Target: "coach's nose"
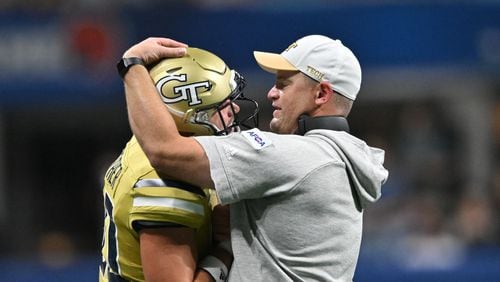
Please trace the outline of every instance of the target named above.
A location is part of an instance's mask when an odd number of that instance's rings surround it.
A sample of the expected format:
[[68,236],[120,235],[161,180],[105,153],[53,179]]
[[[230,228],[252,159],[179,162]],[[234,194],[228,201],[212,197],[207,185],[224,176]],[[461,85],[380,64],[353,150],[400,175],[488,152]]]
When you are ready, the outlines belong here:
[[278,97],[279,99],[279,95],[280,91],[275,87],[277,86],[273,86],[268,92],[267,96],[268,100],[272,101],[277,99]]

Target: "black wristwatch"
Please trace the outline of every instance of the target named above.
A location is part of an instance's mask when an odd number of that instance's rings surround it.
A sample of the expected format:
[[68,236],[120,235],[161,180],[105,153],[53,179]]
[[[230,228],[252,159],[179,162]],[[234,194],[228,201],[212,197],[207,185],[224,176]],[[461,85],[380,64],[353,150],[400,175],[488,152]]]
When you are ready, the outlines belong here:
[[145,65],[142,59],[141,59],[137,57],[130,57],[128,58],[122,58],[117,64],[117,68],[118,72],[122,79],[123,79],[125,75],[128,71],[130,67],[134,65],[139,64],[144,66]]

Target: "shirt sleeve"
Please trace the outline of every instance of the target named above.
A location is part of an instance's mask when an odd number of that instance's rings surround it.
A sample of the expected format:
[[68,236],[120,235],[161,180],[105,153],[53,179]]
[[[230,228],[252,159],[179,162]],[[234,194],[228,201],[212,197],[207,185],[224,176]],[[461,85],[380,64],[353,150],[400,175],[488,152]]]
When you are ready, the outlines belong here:
[[209,159],[212,180],[214,181],[217,195],[222,204],[228,204],[245,199],[251,199],[267,197],[291,191],[302,178],[311,170],[310,165],[306,163],[297,166],[297,162],[301,162],[301,158],[297,154],[301,144],[301,139],[291,135],[280,135],[263,132],[256,129],[231,134],[227,136],[209,136],[195,137],[204,149]]

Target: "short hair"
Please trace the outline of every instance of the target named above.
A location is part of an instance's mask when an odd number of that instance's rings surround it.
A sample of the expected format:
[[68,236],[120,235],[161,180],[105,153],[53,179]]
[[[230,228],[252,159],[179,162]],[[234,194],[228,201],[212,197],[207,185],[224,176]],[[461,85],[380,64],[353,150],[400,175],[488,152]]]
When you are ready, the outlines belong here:
[[[346,117],[348,116],[352,108],[353,104],[354,101],[333,90],[333,88],[330,84],[330,89],[332,90],[333,94],[331,101],[335,106],[338,112],[337,114]],[[304,74],[303,75],[304,79],[309,83],[311,87],[318,86],[319,82]]]
[[336,106],[336,107],[340,112],[339,114],[345,117],[347,117],[349,114],[352,108],[353,104],[354,101],[340,94],[332,89],[333,93],[334,93],[333,102]]

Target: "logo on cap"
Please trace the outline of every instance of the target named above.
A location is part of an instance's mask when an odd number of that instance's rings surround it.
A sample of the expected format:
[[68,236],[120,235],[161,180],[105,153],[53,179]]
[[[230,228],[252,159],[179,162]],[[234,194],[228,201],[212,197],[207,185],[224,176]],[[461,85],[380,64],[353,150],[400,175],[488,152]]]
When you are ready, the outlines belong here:
[[321,72],[314,68],[308,65],[306,71],[308,75],[309,75],[313,78],[318,81],[321,81],[324,76],[324,73]]
[[288,52],[289,50],[298,46],[297,43],[298,42],[293,42],[295,43],[290,44],[285,50],[284,52]]

